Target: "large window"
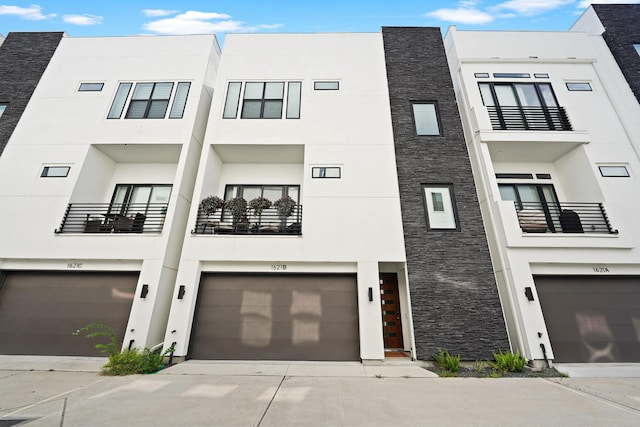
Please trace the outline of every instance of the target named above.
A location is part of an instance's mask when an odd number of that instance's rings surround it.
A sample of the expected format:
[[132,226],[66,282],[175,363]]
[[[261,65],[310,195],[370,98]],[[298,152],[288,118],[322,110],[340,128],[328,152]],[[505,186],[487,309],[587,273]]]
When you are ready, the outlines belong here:
[[263,197],[273,202],[285,196],[289,196],[297,203],[299,203],[299,191],[300,187],[297,185],[227,185],[225,189],[225,200],[230,200],[236,197],[242,197],[248,202],[258,197]]
[[424,201],[427,214],[428,230],[460,230],[457,215],[457,210],[455,204],[455,199],[453,189],[453,185],[449,184],[428,184],[423,186]]
[[[553,232],[561,229],[560,218],[560,207],[553,184],[517,184],[499,184],[499,189],[502,200],[514,201],[521,224],[525,223],[525,226],[534,228],[537,226],[542,227],[540,231],[545,231],[548,229]],[[537,220],[540,224],[534,224]]]
[[239,109],[241,119],[281,119],[284,111],[286,119],[300,119],[301,86],[301,82],[280,82],[230,82],[229,81],[223,115],[223,119],[237,119]]
[[115,97],[108,115],[109,119],[120,119],[126,109],[125,119],[164,119],[167,115],[167,111],[171,103],[171,109],[169,114],[169,118],[181,118],[183,117],[190,86],[190,82],[179,82],[177,85],[172,82],[155,82],[135,83],[125,82],[119,84]]
[[436,136],[442,135],[441,134],[438,117],[437,106],[434,102],[416,102],[412,104],[414,121],[416,132],[417,135]]
[[118,213],[124,215],[134,212],[146,213],[150,206],[162,204],[166,205],[169,201],[172,186],[164,184],[118,184],[114,191],[111,202],[111,213]]
[[571,130],[571,126],[563,108],[559,106],[550,83],[519,83],[481,82],[479,87],[483,102],[489,112],[494,130]]

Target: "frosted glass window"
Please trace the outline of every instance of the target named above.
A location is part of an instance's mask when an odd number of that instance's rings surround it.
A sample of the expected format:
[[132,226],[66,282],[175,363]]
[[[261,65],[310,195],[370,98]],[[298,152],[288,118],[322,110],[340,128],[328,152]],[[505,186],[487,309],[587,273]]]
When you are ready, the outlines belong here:
[[120,83],[113,102],[110,110],[108,114],[108,119],[119,119],[121,116],[127,99],[133,83]]
[[286,119],[300,119],[301,88],[301,82],[288,82],[287,105]]
[[314,82],[314,90],[339,90],[339,82],[337,81],[317,81],[319,82]]
[[231,118],[235,119],[237,116],[241,88],[242,82],[231,82],[228,84],[227,95],[223,114],[223,118]]
[[78,90],[83,92],[86,91],[102,91],[104,84],[105,83],[81,83]]
[[613,165],[611,166],[599,166],[600,173],[604,177],[631,177],[625,165],[619,165],[615,166]]
[[434,103],[413,103],[413,112],[416,131],[417,135],[439,135],[441,134],[438,121],[436,106]]
[[423,187],[424,193],[424,198],[426,207],[428,227],[431,230],[459,230],[452,185],[426,185]]
[[569,91],[592,91],[592,89],[589,82],[568,82],[567,81],[566,86]]
[[181,82],[178,83],[169,118],[181,118],[183,117],[187,99],[190,88],[190,82]]

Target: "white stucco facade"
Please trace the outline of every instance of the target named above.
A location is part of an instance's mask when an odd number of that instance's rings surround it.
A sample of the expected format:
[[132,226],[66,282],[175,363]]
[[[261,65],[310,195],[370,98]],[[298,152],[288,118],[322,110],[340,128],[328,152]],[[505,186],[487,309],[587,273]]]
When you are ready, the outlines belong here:
[[[381,34],[232,34],[226,36],[224,51],[214,89],[214,96],[199,164],[193,203],[189,212],[188,224],[193,233],[185,236],[165,342],[166,346],[176,342],[176,356],[187,356],[202,273],[252,273],[259,277],[285,272],[310,274],[347,273],[357,276],[357,308],[359,323],[360,357],[363,361],[384,359],[380,297],[379,274],[383,272],[398,273],[402,305],[405,350],[411,350],[412,329],[405,270],[404,247],[392,132]],[[299,186],[299,203],[303,208],[300,235],[209,234],[197,232],[198,201],[208,196],[224,197],[228,185],[250,185],[258,186],[279,185]],[[242,119],[243,96],[239,97],[240,107],[235,118],[223,118],[229,82],[240,82],[244,89],[249,82],[301,82],[299,118],[286,118],[286,105],[280,119]],[[324,179],[311,177],[313,167],[340,167],[340,178]],[[338,90],[314,90],[314,82],[337,82]],[[184,298],[178,299],[179,286],[185,287]],[[373,302],[367,298],[371,287]]]
[[[162,342],[184,234],[212,93],[212,87],[220,54],[215,35],[165,37],[63,38],[0,159],[0,269],[10,271],[119,271],[140,272],[124,341],[139,347],[152,347]],[[86,210],[86,218],[78,216],[77,228],[66,231],[61,223],[70,204],[94,204],[108,206],[117,184],[138,185],[161,185],[172,188],[161,216],[148,217],[145,228],[154,220],[156,232],[117,233],[118,229],[105,230],[107,210]],[[176,90],[177,82],[189,83],[189,91],[181,118],[147,119],[126,119],[124,111],[119,118],[107,118],[119,87],[124,81],[132,84],[127,103],[136,84],[154,82],[173,82],[170,103],[178,103]],[[57,167],[68,168],[66,177],[45,177],[44,169]],[[85,224],[90,220],[101,222],[102,232],[88,233]],[[81,83],[95,83],[101,90],[81,91]],[[143,284],[149,288],[146,298],[139,297]]]
[[[519,351],[528,359],[541,360],[545,357],[541,345],[545,347],[548,359],[554,359],[554,351],[536,285],[539,276],[600,278],[605,282],[624,276],[635,277],[640,276],[640,231],[635,225],[639,201],[637,139],[637,112],[633,120],[626,119],[624,109],[637,110],[638,104],[632,105],[633,96],[601,39],[581,32],[494,32],[458,31],[452,26],[445,37],[445,44],[468,145],[512,348]],[[551,86],[558,106],[565,108],[572,130],[498,129],[491,121],[487,105],[493,102],[482,98],[481,85],[496,91],[519,84],[545,89]],[[575,202],[601,204],[611,224],[611,232],[596,233],[583,220],[584,232],[570,234],[558,226],[554,233],[545,225],[546,232],[526,232],[512,201],[502,193],[524,188],[550,192],[552,184],[559,205]],[[628,177],[604,177],[599,170],[599,166],[623,166],[628,172]],[[571,91],[567,83],[588,84],[589,90]],[[532,296],[526,297],[526,288],[531,288]]]

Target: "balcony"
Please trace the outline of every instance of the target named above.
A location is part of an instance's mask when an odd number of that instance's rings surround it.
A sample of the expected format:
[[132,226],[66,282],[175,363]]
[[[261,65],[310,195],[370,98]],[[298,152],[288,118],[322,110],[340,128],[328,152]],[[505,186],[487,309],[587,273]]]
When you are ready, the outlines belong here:
[[521,130],[544,131],[573,131],[572,127],[564,107],[548,107],[486,106],[493,130],[512,130],[517,131]]
[[279,216],[275,208],[267,209],[263,211],[260,215],[254,215],[248,214],[238,221],[234,221],[231,215],[223,210],[212,215],[208,216],[199,211],[195,227],[192,231],[192,234],[199,234],[203,235],[207,234],[232,235],[302,235],[302,205],[296,205],[293,210],[290,216],[286,217]]
[[551,233],[618,234],[618,230],[613,230],[602,203],[570,203],[562,202],[557,204],[551,203],[529,202],[514,202],[520,226],[524,233]]
[[121,233],[160,233],[163,227],[168,204],[164,203],[115,204],[95,203],[71,203],[67,207],[60,226],[54,233],[100,233],[104,234]]

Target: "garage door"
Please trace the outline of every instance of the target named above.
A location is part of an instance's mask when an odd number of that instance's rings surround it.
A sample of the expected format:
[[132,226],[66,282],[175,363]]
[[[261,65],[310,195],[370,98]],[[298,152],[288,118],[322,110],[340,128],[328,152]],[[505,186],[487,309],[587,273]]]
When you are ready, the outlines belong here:
[[102,323],[113,327],[121,344],[129,316],[139,273],[115,273],[111,272],[87,273],[44,272],[21,272],[5,272],[4,278],[0,277],[0,354],[101,356],[93,347],[98,341],[72,335],[73,331],[92,323]]
[[207,274],[202,276],[190,345],[190,357],[197,359],[256,360],[359,360],[359,339],[356,282],[356,275],[235,275]]
[[535,282],[556,362],[640,362],[640,277],[586,277],[536,276]]

